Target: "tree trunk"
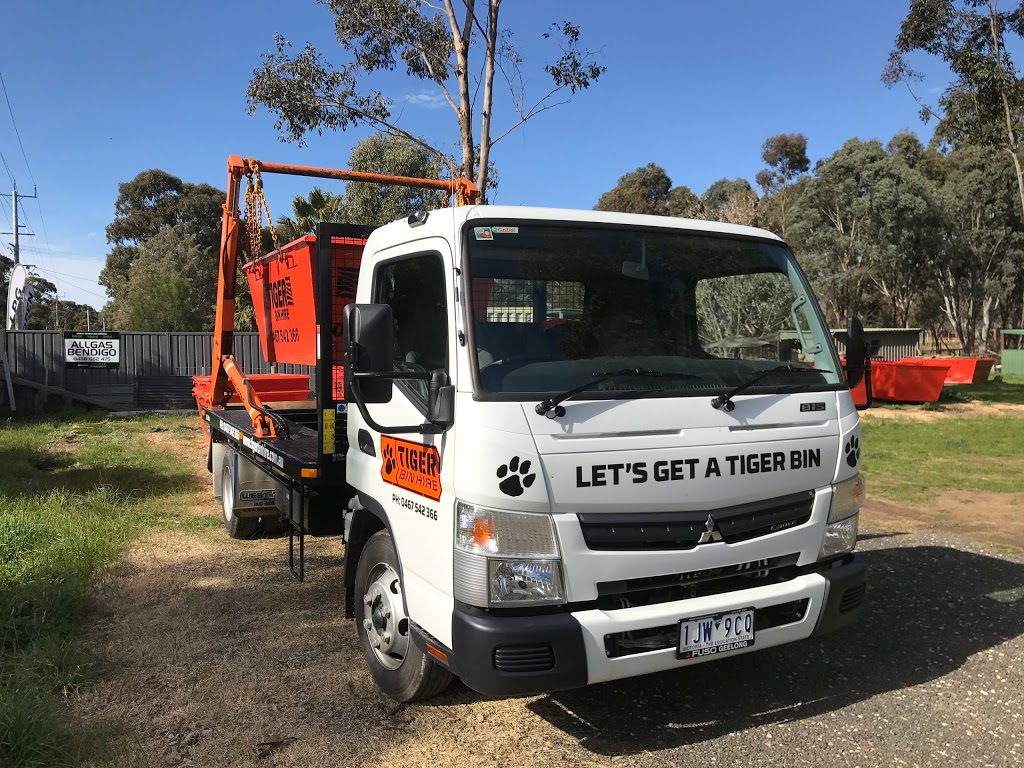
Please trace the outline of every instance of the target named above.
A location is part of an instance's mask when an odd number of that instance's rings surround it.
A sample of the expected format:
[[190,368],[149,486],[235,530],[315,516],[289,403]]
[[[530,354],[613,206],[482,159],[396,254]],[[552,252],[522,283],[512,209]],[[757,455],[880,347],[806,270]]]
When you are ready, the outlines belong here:
[[501,0],[489,0],[488,7],[488,13],[485,68],[483,102],[481,113],[480,152],[477,169],[476,182],[485,202],[488,180],[490,142],[490,130],[492,113],[493,93],[493,83],[495,71],[496,43],[498,31],[498,14]]
[[1006,90],[1006,79],[1008,75],[1003,68],[1001,57],[1001,44],[995,2],[989,0],[988,4],[989,10],[990,33],[992,38],[995,60],[1000,71],[1004,78],[1004,82],[1000,85],[1000,95],[1003,106],[1007,132],[1008,143],[1006,148],[1013,160],[1022,210],[1024,216],[1024,175],[1018,155],[1018,144],[1013,125],[1013,118]]
[[470,96],[468,62],[468,54],[471,44],[475,14],[475,0],[464,0],[466,8],[465,19],[461,29],[451,0],[445,0],[445,7],[451,31],[456,59],[456,68],[455,72],[458,86],[459,102],[457,112],[460,130],[462,161],[459,175],[464,178],[473,178],[475,151],[472,122],[472,104]]

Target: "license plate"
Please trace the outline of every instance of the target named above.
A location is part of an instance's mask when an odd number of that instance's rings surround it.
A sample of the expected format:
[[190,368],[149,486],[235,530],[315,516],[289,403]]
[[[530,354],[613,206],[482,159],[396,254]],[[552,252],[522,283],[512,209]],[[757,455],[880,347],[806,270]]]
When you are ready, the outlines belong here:
[[753,646],[755,637],[754,626],[754,608],[687,619],[679,621],[679,640],[677,655],[679,659],[689,659],[721,654]]

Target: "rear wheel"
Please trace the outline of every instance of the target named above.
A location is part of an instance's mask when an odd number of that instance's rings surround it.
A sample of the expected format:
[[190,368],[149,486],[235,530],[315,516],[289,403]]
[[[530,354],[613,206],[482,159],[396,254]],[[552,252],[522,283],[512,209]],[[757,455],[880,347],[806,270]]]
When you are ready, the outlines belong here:
[[233,510],[234,502],[234,484],[230,456],[225,461],[221,476],[221,492],[222,510],[225,529],[230,537],[236,539],[251,539],[256,535],[259,521],[257,518],[242,518],[235,515]]
[[451,682],[453,675],[420,650],[413,641],[409,619],[405,611],[402,585],[392,538],[385,529],[370,537],[360,555],[356,571],[355,590],[357,601],[355,612],[360,645],[375,683],[388,695],[402,703],[430,698],[442,692]]
[[234,482],[232,464],[232,456],[230,452],[225,458],[221,475],[221,495],[223,520],[226,531],[232,539],[249,540],[254,538],[279,536],[287,533],[289,522],[280,517],[276,509],[271,509],[272,515],[260,517],[240,517],[234,514]]

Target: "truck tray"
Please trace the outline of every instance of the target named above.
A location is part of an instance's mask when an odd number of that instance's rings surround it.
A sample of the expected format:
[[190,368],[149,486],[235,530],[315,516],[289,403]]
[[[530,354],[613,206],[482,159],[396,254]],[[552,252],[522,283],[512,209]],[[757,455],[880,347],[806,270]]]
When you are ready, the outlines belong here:
[[203,414],[212,429],[226,433],[238,440],[238,450],[258,464],[270,464],[291,478],[310,478],[309,470],[317,470],[321,452],[320,438],[317,431],[299,422],[317,418],[314,410],[276,412],[286,421],[289,431],[289,437],[270,438],[255,436],[249,414],[243,408],[230,408],[221,410],[208,410]]

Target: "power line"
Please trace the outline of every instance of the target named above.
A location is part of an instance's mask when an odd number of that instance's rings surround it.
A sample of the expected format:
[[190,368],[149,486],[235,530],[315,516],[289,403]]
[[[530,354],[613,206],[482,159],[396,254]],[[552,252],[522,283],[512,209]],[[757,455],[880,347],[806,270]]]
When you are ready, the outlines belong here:
[[12,186],[14,186],[15,182],[13,174],[1,150],[0,152],[0,161],[2,161],[4,167],[10,180]]
[[[30,164],[27,157],[16,121],[12,107],[1,72],[0,73],[0,88],[2,88],[8,108],[12,123],[25,164],[28,171],[34,187],[37,186]],[[41,204],[38,197],[37,190],[34,189],[34,196],[39,212],[41,225],[48,256],[51,263],[51,268],[55,266],[52,253],[50,249]],[[15,183],[12,175],[12,185]],[[8,167],[8,173],[10,176],[10,170]]]
[[81,291],[101,299],[108,300],[109,296],[97,293],[93,291],[81,287],[83,283],[91,285],[99,284],[77,275],[72,275],[41,267],[36,266],[35,268],[43,272],[62,277],[71,282],[76,284],[76,288]]
[[81,283],[97,286],[101,285],[96,281],[80,275],[67,273],[43,267],[36,266],[36,268],[46,272],[68,278]]
[[0,88],[2,88],[11,118],[14,129],[22,154],[24,160],[34,186],[36,183],[31,168],[28,161],[16,122],[4,81],[0,72]]

